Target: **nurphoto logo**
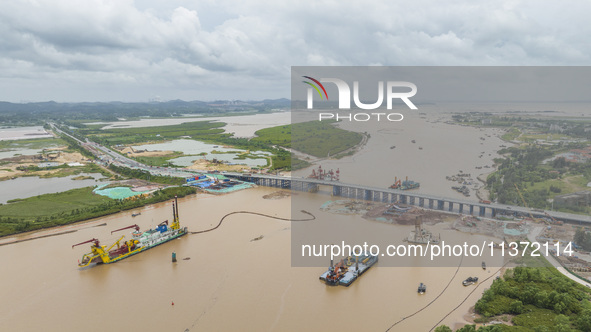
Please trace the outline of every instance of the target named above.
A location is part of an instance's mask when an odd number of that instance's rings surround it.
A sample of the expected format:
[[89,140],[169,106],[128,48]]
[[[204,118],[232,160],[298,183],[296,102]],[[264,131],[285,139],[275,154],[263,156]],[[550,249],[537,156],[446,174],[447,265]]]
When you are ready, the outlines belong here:
[[[391,111],[394,99],[400,99],[412,110],[418,109],[409,98],[413,97],[417,91],[417,87],[414,83],[399,81],[387,81],[385,90],[383,81],[378,81],[378,94],[377,101],[371,104],[363,103],[359,96],[359,81],[353,81],[353,102],[357,108],[365,110],[374,110],[382,107],[384,100],[384,89],[386,96],[386,108]],[[343,80],[335,78],[322,78],[318,80],[309,76],[302,76],[307,79],[304,83],[309,85],[307,93],[307,109],[314,109],[314,90],[317,92],[321,100],[329,100],[327,91],[322,83],[332,83],[336,85],[338,92],[338,108],[341,110],[351,110],[351,92],[349,84]],[[383,119],[390,121],[402,121],[404,117],[399,113],[351,113],[344,115],[337,113],[319,113],[319,121],[326,119],[357,121],[365,122],[373,118],[379,121]],[[399,92],[400,88],[407,88],[411,90],[407,92]]]

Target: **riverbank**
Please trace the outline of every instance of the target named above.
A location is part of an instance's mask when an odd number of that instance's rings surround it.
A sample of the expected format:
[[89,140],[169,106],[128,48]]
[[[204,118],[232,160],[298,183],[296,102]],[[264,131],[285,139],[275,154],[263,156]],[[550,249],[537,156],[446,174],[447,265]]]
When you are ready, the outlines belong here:
[[159,190],[150,195],[126,200],[115,200],[93,193],[93,187],[86,187],[53,194],[46,194],[23,199],[15,200],[8,204],[0,205],[0,238],[18,233],[50,228],[70,224],[141,207],[168,200],[175,196],[182,197],[195,193],[196,189],[189,187],[172,187]]

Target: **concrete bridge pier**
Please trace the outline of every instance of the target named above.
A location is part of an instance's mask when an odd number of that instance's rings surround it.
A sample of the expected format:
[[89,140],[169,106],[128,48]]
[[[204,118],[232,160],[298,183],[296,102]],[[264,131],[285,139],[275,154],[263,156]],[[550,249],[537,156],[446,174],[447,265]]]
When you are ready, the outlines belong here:
[[332,195],[335,196],[341,196],[341,187],[339,186],[333,186],[333,191]]
[[398,195],[394,193],[392,193],[390,197],[390,203],[394,203],[398,202]]

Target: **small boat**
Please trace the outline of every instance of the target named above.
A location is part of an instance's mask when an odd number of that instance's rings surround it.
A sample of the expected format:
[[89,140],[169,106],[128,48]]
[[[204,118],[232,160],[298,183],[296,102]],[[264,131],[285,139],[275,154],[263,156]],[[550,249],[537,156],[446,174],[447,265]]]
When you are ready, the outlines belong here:
[[426,291],[426,285],[422,283],[421,282],[418,288],[418,293],[420,294],[424,294]]
[[135,217],[141,215],[141,213],[134,213],[133,212],[132,217]]
[[413,143],[417,143],[416,142],[414,139],[410,141]]
[[468,277],[467,279],[462,282],[463,286],[468,286],[473,284],[477,282],[478,282],[478,277]]
[[423,147],[419,147],[419,150],[423,150]]
[[486,265],[484,261],[482,263],[482,269],[486,270]]
[[390,149],[395,149],[397,147],[395,146],[391,146]]

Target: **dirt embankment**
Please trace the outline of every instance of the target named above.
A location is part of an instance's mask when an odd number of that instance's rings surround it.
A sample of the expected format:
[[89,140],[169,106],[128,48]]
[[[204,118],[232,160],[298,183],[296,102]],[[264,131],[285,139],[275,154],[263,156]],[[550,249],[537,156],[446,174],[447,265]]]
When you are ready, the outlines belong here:
[[131,146],[127,146],[122,149],[118,150],[122,153],[130,157],[164,157],[169,156],[174,154],[174,151],[169,150],[155,151],[140,150],[136,150]]
[[396,224],[401,225],[411,225],[415,223],[417,216],[421,218],[423,224],[431,225],[457,218],[452,215],[445,213],[423,209],[411,206],[379,203],[363,201],[338,200],[328,202],[323,205],[323,210],[334,213],[345,214],[358,214],[367,219]]
[[[5,180],[9,178],[14,178],[22,176],[26,173],[28,175],[32,173],[24,170],[28,167],[36,166],[40,163],[47,162],[54,162],[60,164],[69,163],[77,163],[83,165],[89,161],[78,152],[66,152],[61,148],[57,148],[46,152],[45,154],[16,156],[11,158],[6,158],[1,160],[1,162],[6,163],[0,166],[0,180]],[[34,175],[42,176],[43,175],[55,173],[61,171],[58,169],[54,169],[52,170],[41,170],[34,172]]]
[[395,205],[397,206],[382,204],[377,206],[366,213],[364,217],[368,219],[376,219],[393,223],[400,225],[413,225],[418,217],[420,217],[423,224],[432,225],[455,218],[455,217],[449,214],[408,206]]
[[[186,167],[189,169],[201,170],[206,171],[217,171],[240,172],[250,172],[253,170],[249,166],[243,165],[230,165],[223,163],[215,163],[211,161],[204,159],[196,159],[191,166]],[[197,158],[199,157],[194,157]]]
[[264,199],[274,200],[279,199],[287,198],[293,196],[291,195],[293,194],[288,191],[277,191],[270,194],[264,195],[263,198]]

